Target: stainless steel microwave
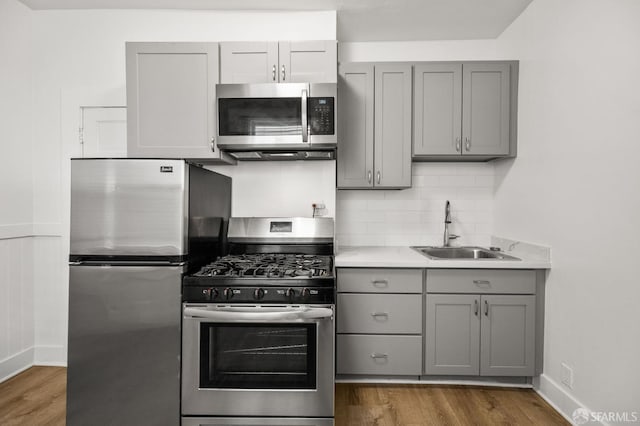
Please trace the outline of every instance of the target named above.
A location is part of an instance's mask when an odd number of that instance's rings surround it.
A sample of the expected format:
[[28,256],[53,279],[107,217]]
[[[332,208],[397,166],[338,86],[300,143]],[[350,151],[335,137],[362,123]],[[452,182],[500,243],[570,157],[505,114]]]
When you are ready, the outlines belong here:
[[217,144],[220,149],[230,153],[239,159],[314,159],[333,158],[337,142],[337,110],[336,105],[337,87],[335,83],[271,83],[267,84],[218,84],[216,91],[218,118],[217,133]]

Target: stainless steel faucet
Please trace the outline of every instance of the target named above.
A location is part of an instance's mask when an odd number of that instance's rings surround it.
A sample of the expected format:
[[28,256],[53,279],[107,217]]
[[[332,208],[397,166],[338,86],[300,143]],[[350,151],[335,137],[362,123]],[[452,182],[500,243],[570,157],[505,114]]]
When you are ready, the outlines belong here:
[[443,247],[450,247],[450,240],[459,238],[459,235],[449,234],[449,230],[448,227],[451,222],[450,203],[447,199],[445,206],[444,232],[443,241]]

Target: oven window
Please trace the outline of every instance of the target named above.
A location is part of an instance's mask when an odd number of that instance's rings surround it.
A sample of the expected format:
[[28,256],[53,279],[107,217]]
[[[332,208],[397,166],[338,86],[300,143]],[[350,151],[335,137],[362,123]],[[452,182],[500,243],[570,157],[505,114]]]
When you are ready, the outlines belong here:
[[275,389],[316,389],[316,324],[257,324],[201,323],[200,360],[200,388]]
[[219,136],[246,136],[301,135],[302,131],[301,110],[301,98],[220,98],[219,103]]

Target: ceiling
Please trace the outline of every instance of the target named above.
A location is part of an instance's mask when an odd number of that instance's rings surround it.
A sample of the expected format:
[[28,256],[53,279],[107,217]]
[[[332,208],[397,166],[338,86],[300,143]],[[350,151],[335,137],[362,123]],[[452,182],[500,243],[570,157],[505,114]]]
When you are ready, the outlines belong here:
[[497,37],[519,16],[532,0],[20,0],[32,9],[180,9],[203,10],[258,10],[303,11],[337,10],[337,25],[338,41],[391,41],[484,39]]

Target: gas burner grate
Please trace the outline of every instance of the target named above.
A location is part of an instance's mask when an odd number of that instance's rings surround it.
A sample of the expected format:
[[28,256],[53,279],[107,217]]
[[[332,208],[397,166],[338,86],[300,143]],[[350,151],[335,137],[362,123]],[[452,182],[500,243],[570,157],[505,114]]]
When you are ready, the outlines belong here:
[[325,277],[332,276],[332,256],[293,254],[268,254],[229,255],[219,258],[214,262],[205,266],[193,276],[206,277],[238,277],[261,278],[304,278]]

